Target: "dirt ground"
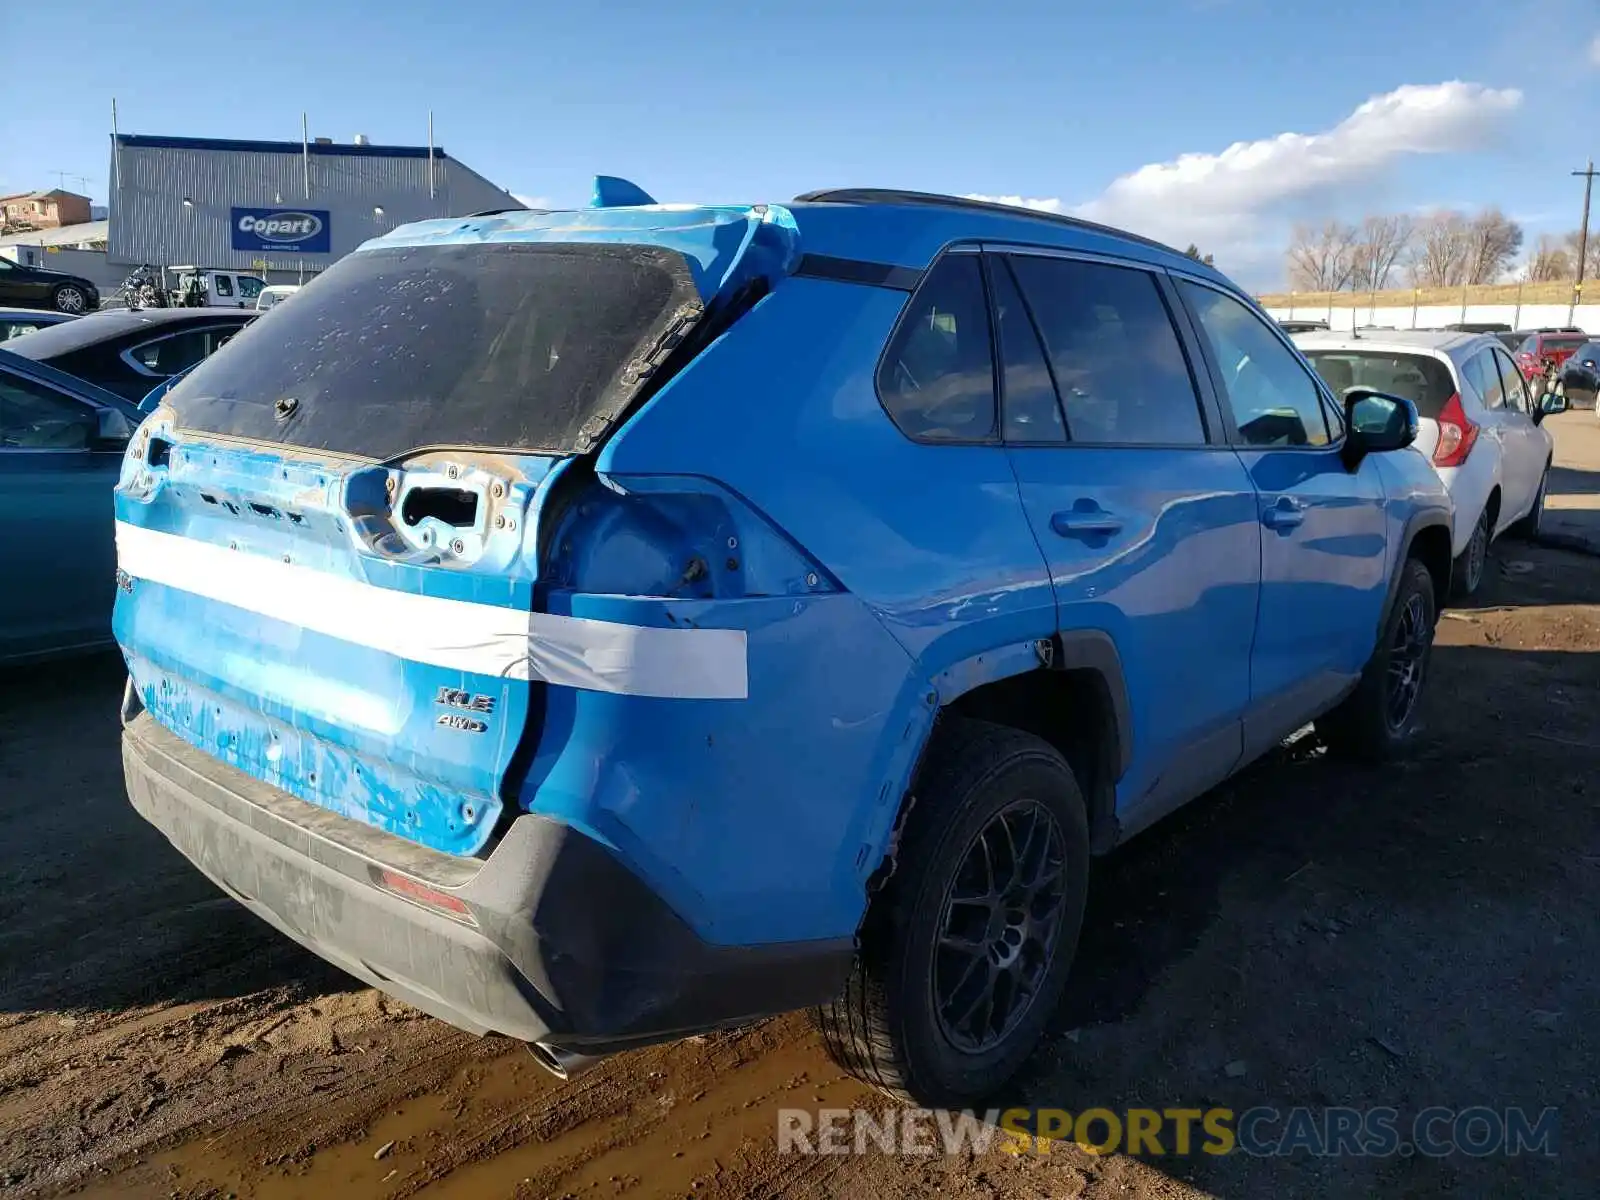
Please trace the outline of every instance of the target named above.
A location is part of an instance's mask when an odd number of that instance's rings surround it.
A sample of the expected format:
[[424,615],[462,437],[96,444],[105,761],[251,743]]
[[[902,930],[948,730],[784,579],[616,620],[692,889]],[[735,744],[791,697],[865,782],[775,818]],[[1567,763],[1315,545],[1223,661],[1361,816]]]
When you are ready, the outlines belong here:
[[882,1104],[840,1074],[802,1017],[613,1059],[568,1085],[555,1082],[516,1044],[470,1038],[363,988],[286,941],[217,892],[130,811],[122,792],[115,717],[122,676],[114,659],[0,676],[0,1193],[190,1198],[582,1196],[1008,1197],[1593,1195],[1600,1159],[1591,1113],[1599,1087],[1600,729],[1600,559],[1507,543],[1476,606],[1442,621],[1422,740],[1410,762],[1376,773],[1330,763],[1309,738],[1293,744],[1097,864],[1081,955],[1054,1030],[1009,1102],[1066,1108],[1289,1105],[1559,1107],[1557,1157],[1094,1157],[1067,1145],[1044,1156],[976,1155],[803,1157],[776,1153],[776,1109]]

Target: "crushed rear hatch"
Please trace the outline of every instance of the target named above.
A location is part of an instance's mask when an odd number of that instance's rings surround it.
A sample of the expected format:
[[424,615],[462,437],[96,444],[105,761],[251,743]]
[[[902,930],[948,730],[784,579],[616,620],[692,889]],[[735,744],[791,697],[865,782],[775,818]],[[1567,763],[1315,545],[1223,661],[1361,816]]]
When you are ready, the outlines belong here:
[[545,685],[650,693],[650,669],[673,671],[673,694],[729,695],[744,683],[652,651],[647,635],[540,610],[541,515],[564,472],[599,446],[629,411],[796,261],[792,221],[782,209],[631,210],[519,215],[408,226],[342,260],[285,305],[277,306],[164,396],[131,445],[116,496],[119,592],[114,621],[139,705],[188,743],[295,796],[441,851],[471,856],[490,844],[542,713]]

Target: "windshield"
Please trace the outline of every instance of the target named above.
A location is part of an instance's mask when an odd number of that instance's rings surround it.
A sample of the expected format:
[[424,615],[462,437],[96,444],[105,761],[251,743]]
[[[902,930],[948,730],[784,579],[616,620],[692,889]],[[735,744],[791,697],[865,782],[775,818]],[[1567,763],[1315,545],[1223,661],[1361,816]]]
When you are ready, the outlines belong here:
[[431,445],[564,453],[586,450],[603,437],[650,372],[645,360],[698,316],[702,306],[687,263],[680,254],[649,245],[516,243],[383,247],[349,255],[297,294],[294,304],[280,304],[172,391],[166,400],[186,428],[385,460]]
[[1351,386],[1362,386],[1412,401],[1421,417],[1437,418],[1445,402],[1457,390],[1449,369],[1441,360],[1420,354],[1373,351],[1329,350],[1310,350],[1304,352],[1307,359],[1337,396]]

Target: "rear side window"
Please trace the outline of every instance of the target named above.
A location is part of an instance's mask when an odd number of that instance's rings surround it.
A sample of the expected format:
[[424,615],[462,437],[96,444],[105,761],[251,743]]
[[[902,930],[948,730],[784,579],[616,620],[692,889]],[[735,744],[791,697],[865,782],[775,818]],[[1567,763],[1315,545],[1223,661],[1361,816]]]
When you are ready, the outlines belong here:
[[1059,443],[1067,441],[1055,387],[1035,327],[1018,290],[1010,267],[1004,258],[990,256],[990,280],[1001,352],[1004,437],[1008,442],[1031,443]]
[[1320,392],[1312,376],[1265,321],[1238,300],[1212,289],[1181,281],[1178,285],[1193,308],[1222,376],[1222,384],[1241,439],[1250,446],[1325,446],[1331,440]]
[[1305,356],[1337,397],[1350,387],[1362,386],[1410,400],[1416,406],[1419,416],[1436,420],[1447,399],[1457,390],[1449,369],[1441,360],[1423,354],[1341,350],[1309,350]]
[[1504,407],[1519,411],[1528,411],[1528,397],[1523,379],[1510,358],[1503,350],[1493,348],[1490,352],[1500,375]]
[[1062,403],[1068,439],[1075,445],[1201,445],[1207,440],[1198,397],[1182,346],[1154,276],[1142,270],[1085,261],[1018,255],[1009,259],[1044,343]]
[[151,374],[161,376],[175,375],[201,361],[211,350],[212,330],[189,330],[141,344],[130,352],[133,358]]
[[216,291],[219,296],[232,297],[234,293],[231,277],[224,275],[217,275],[215,279]]
[[878,391],[886,411],[905,434],[917,440],[963,442],[992,440],[997,426],[993,357],[988,311],[979,257],[974,254],[948,254],[935,265],[917,291],[892,338],[878,373]]
[[1463,366],[1463,375],[1479,396],[1485,408],[1496,408],[1500,406],[1502,395],[1502,387],[1497,368],[1490,353],[1486,350],[1474,354]]
[[649,244],[503,243],[383,247],[346,256],[183,380],[166,398],[185,428],[384,460],[434,445],[555,453],[584,452],[601,440],[679,340],[692,330],[704,307],[684,256]]

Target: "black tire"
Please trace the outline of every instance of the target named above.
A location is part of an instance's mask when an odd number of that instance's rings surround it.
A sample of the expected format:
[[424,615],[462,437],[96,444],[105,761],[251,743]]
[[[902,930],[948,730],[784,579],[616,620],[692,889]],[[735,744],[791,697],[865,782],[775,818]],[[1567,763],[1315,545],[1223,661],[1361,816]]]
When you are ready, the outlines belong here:
[[64,283],[56,287],[51,295],[52,305],[58,311],[66,313],[81,314],[89,311],[88,295],[78,284]]
[[[1070,766],[1048,742],[1013,729],[964,719],[944,719],[921,767],[897,855],[897,867],[874,899],[862,929],[859,952],[842,996],[813,1014],[831,1054],[843,1067],[895,1099],[928,1107],[972,1106],[992,1095],[1023,1066],[1059,1003],[1078,940],[1086,895],[1089,849],[1085,804]],[[954,940],[940,935],[985,911],[977,901],[952,896],[956,886],[972,882],[976,855],[989,872],[987,891],[1009,896],[993,905],[983,933],[968,932],[977,954],[951,949]],[[1026,841],[1009,859],[1026,875],[1035,856],[1040,862],[1036,878],[1060,881],[1024,900],[998,886],[1007,842]],[[1015,979],[1032,971],[1026,999],[1007,1022],[998,978]],[[988,1011],[980,1022],[976,1010],[963,1029],[955,1010],[981,991],[980,982],[991,987]],[[993,1045],[959,1044],[977,1026],[1003,1025]],[[1054,917],[1047,950],[1035,916],[1047,908]],[[1036,857],[1024,828],[1031,828],[1045,849]],[[954,993],[945,1005],[935,995],[941,988]],[[996,834],[994,848],[979,835]],[[1059,851],[1059,868],[1046,869]],[[966,992],[955,982],[970,977]]]
[[1472,535],[1465,549],[1453,562],[1451,576],[1451,596],[1456,599],[1466,599],[1476,594],[1480,587],[1487,568],[1488,550],[1492,534],[1489,509],[1487,505],[1474,526]]
[[1530,512],[1511,526],[1509,532],[1520,539],[1529,540],[1537,540],[1542,530],[1543,513],[1547,491],[1551,463],[1547,462],[1544,468],[1534,502]]
[[[1377,647],[1364,669],[1357,689],[1329,714],[1317,721],[1317,730],[1333,754],[1376,764],[1400,756],[1419,732],[1418,716],[1432,651],[1437,615],[1432,576],[1417,558],[1406,559],[1400,585]],[[1403,672],[1408,664],[1414,667],[1414,675],[1408,676],[1410,694],[1402,709],[1396,697],[1397,672]]]

